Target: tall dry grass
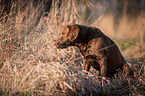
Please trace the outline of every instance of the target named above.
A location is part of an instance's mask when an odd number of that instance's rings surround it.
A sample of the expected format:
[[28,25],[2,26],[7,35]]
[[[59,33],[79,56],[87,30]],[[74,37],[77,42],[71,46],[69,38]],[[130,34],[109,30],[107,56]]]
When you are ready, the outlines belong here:
[[[82,71],[82,61],[78,48],[70,47],[64,50],[56,49],[55,45],[55,41],[58,37],[59,27],[66,24],[71,23],[80,23],[81,21],[80,15],[78,14],[77,9],[79,7],[74,0],[65,0],[59,8],[59,0],[53,0],[51,9],[47,17],[42,17],[37,25],[34,24],[38,21],[34,19],[36,18],[40,10],[32,8],[34,6],[29,6],[22,12],[18,12],[14,17],[10,15],[13,14],[13,10],[7,15],[5,15],[0,23],[0,46],[1,44],[0,50],[1,54],[0,55],[1,62],[0,63],[1,68],[0,71],[0,95],[43,95],[50,96],[48,95],[59,96],[72,96],[76,95],[80,96],[84,95],[88,96],[93,95],[91,96],[100,95],[143,95],[145,91],[145,86],[144,88],[145,83],[144,78],[145,74],[143,73],[145,69],[144,66],[144,61],[140,62],[131,66],[135,71],[135,78],[131,78],[123,75],[119,72],[119,77],[115,77],[115,78],[111,80],[107,78],[96,76],[94,68],[86,75]],[[135,60],[131,60],[133,61],[129,63],[134,63]],[[8,18],[6,23],[5,17]]]

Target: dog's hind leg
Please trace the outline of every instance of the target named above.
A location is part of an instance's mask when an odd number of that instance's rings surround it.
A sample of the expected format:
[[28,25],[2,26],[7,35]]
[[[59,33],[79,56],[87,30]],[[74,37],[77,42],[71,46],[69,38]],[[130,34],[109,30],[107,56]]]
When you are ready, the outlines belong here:
[[123,70],[123,74],[131,76],[135,75],[134,74],[134,72],[133,71],[127,63],[125,63],[125,65],[124,63],[122,68]]

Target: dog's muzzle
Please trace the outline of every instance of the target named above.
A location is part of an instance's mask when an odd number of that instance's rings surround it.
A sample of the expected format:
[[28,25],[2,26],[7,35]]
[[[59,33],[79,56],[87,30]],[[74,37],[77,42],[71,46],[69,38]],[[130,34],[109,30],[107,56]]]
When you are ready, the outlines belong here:
[[56,43],[56,47],[59,49],[67,48],[70,44],[65,42],[63,43],[58,43],[60,42]]

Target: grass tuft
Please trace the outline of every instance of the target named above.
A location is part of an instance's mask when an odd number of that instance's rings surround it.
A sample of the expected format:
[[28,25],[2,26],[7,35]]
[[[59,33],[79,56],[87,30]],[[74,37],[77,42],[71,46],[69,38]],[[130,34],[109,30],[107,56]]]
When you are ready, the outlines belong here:
[[[57,49],[55,46],[55,41],[58,37],[59,27],[66,24],[71,23],[81,23],[80,16],[77,11],[78,5],[74,5],[76,1],[72,0],[64,0],[61,6],[58,6],[59,0],[52,1],[52,6],[50,11],[46,17],[41,17],[39,21],[36,19],[40,15],[35,13],[42,11],[35,8],[31,5],[33,4],[28,5],[22,12],[20,11],[14,16],[10,15],[14,13],[11,11],[8,15],[4,15],[4,16],[0,22],[0,67],[0,95],[16,95],[25,96],[29,95],[64,96],[75,96],[106,95],[145,95],[145,75],[144,73],[145,69],[145,65],[144,60],[140,58],[136,60],[132,59],[128,60],[135,73],[135,78],[125,76],[121,73],[120,73],[112,79],[96,76],[95,70],[91,68],[91,70],[87,75],[83,73],[82,68],[82,60],[80,56],[80,53],[78,49],[74,47],[70,47],[66,49]],[[130,45],[126,44],[125,48]],[[32,13],[33,14],[27,14]]]

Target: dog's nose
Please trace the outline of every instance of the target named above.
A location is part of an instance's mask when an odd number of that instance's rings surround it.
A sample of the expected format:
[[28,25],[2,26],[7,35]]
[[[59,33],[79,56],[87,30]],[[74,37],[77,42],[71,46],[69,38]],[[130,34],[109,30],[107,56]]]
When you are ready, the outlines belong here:
[[56,47],[59,47],[60,43],[59,42],[55,42]]
[[56,45],[59,45],[61,43],[56,43]]

